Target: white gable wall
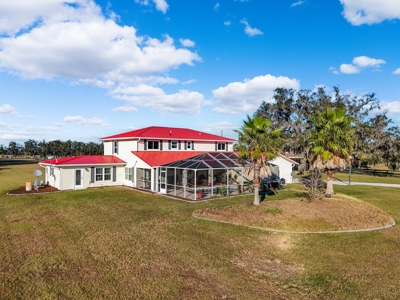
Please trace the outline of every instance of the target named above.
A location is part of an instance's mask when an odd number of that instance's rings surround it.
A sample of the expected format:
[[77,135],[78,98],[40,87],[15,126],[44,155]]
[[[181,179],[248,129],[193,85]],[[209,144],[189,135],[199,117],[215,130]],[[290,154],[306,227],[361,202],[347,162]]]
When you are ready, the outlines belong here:
[[293,183],[293,172],[292,174],[294,163],[286,159],[281,156],[278,156],[278,157],[271,161],[268,161],[271,163],[275,165],[279,166],[279,177],[285,179],[286,183]]

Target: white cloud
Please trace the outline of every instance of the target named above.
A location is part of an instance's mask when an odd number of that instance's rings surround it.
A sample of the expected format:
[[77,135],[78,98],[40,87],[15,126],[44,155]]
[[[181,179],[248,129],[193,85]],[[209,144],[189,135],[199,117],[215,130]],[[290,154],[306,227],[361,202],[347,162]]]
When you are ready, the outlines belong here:
[[3,106],[0,106],[0,114],[7,115],[21,116],[16,110],[15,108],[8,104],[4,104]]
[[400,101],[396,101],[390,102],[382,101],[380,107],[381,105],[381,110],[387,110],[388,112],[388,113],[392,114],[396,113],[396,114],[400,113]]
[[385,20],[390,19],[400,19],[400,1],[396,0],[340,0],[340,1],[344,8],[343,15],[347,21],[353,25],[372,24],[379,23]]
[[32,138],[33,137],[28,135],[17,133],[8,133],[0,136],[1,141],[2,140],[15,141],[25,141]]
[[86,119],[79,115],[75,116],[68,116],[64,117],[64,121],[68,122],[72,122],[76,123],[80,125],[99,126],[103,126],[101,127],[108,126],[108,125],[106,120],[95,117],[94,117],[90,119]]
[[246,19],[242,19],[240,22],[245,25],[245,33],[251,37],[257,35],[263,35],[263,32],[256,28],[252,28],[249,24]]
[[114,108],[113,107],[112,111],[123,112],[136,112],[138,111],[136,107],[132,106],[122,106]]
[[[162,12],[165,14],[167,10],[169,7],[168,3],[164,0],[154,0],[152,1],[155,5],[157,10]],[[149,1],[150,0],[135,0],[135,2],[142,5],[147,6],[150,4]]]
[[204,129],[205,132],[209,132],[215,134],[226,136],[236,137],[237,134],[232,131],[240,128],[240,125],[228,122],[220,122],[218,123],[208,123],[204,124],[205,128]]
[[106,11],[109,18],[115,22],[117,22],[121,21],[121,20],[120,16],[115,13],[115,12],[111,10],[111,6],[112,6],[110,2],[108,2],[106,7]]
[[360,71],[360,69],[358,67],[351,64],[343,64],[341,65],[340,66],[340,72],[341,72],[345,74],[352,74],[359,73]]
[[400,68],[397,68],[396,70],[391,73],[394,74],[399,75],[400,73]]
[[194,42],[189,39],[181,39],[179,40],[182,45],[182,46],[187,47],[193,47],[195,46],[195,42]]
[[303,4],[307,1],[298,1],[296,2],[291,4],[291,7],[295,7]]
[[[82,84],[91,85],[112,91],[121,86],[175,84],[180,83],[178,79],[169,77],[167,73],[183,64],[192,66],[196,61],[202,61],[198,54],[185,48],[180,48],[175,45],[174,39],[167,35],[160,39],[153,38],[146,36],[138,36],[135,28],[131,26],[120,26],[115,22],[116,16],[107,18],[102,14],[101,9],[93,0],[39,0],[31,1],[15,0],[8,3],[0,2],[0,70],[12,73],[27,79],[40,79],[65,78],[71,80],[73,84]],[[168,7],[166,0],[152,0],[157,8],[165,13]],[[188,39],[182,39],[181,43],[186,47],[192,47],[196,44]],[[140,106],[152,105],[153,99],[148,98]],[[157,102],[153,105],[159,110],[170,102],[166,101],[164,106]],[[149,1],[144,0],[136,1],[143,5],[149,5]],[[176,110],[177,104],[171,103],[172,107],[166,111]],[[108,5],[108,16],[110,13]],[[35,5],[30,4],[35,1]]]
[[213,9],[216,10],[218,10],[220,6],[220,5],[221,4],[217,3],[215,4]]
[[359,73],[362,69],[371,67],[375,69],[373,70],[375,71],[379,69],[381,65],[386,63],[387,62],[382,59],[378,59],[372,58],[365,56],[358,56],[353,59],[353,64],[342,64],[340,67],[340,71],[345,74],[352,74]]
[[200,113],[200,107],[204,100],[204,96],[200,93],[196,92],[192,92],[185,90],[181,90],[177,93],[171,94],[167,94],[160,88],[143,84],[138,86],[127,86],[125,87],[121,86],[113,90],[111,93],[114,98],[128,102],[130,106],[139,107],[150,107],[156,111],[170,113],[191,115]]
[[268,75],[254,77],[253,79],[246,79],[242,82],[233,82],[224,87],[221,87],[212,91],[214,98],[219,101],[219,106],[213,109],[214,112],[227,113],[235,114],[241,112],[254,112],[263,101],[270,102],[272,99],[275,89],[279,87],[293,88],[297,90],[300,88],[300,84],[298,80],[281,76],[277,77],[267,74]]
[[330,66],[329,71],[333,71],[331,72],[336,75],[337,74],[339,74],[339,70],[338,72],[337,69],[334,67]]
[[188,80],[184,82],[182,82],[183,85],[190,84],[196,82],[196,79],[192,79]]
[[386,62],[382,59],[376,59],[365,56],[358,56],[360,57],[355,57],[353,60],[353,64],[354,64],[361,68],[370,67],[380,67],[381,64],[385,64]]
[[156,9],[164,13],[165,14],[167,10],[169,7],[169,6],[165,0],[153,0],[156,6]]
[[230,26],[231,25],[231,21],[225,21],[224,24],[226,26]]
[[43,133],[44,131],[48,132],[49,131],[58,131],[60,128],[57,126],[29,126],[25,128],[24,131],[31,133]]
[[[28,78],[41,78],[64,77],[72,79],[103,78],[110,80],[123,76],[147,75],[156,72],[165,72],[182,64],[193,65],[194,61],[201,61],[200,57],[195,53],[183,48],[176,48],[173,39],[166,34],[163,40],[148,37],[141,37],[136,35],[136,29],[129,26],[120,26],[110,19],[106,19],[101,13],[100,8],[91,0],[75,0],[75,7],[56,2],[58,6],[52,5],[37,17],[25,18],[18,23],[6,19],[6,23],[14,23],[6,27],[13,28],[21,24],[32,27],[27,29],[25,33],[18,35],[13,34],[0,39],[0,64],[1,68]],[[0,17],[9,10],[0,10]],[[34,27],[35,20],[42,20],[38,25]],[[41,2],[52,2],[49,0],[37,0]]]

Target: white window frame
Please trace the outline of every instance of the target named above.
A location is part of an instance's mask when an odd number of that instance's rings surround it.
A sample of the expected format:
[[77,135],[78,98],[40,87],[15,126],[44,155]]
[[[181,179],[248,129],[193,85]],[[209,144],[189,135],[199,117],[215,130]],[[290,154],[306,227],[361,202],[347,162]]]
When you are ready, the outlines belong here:
[[192,148],[192,144],[194,144],[190,141],[187,141],[186,144],[186,148],[187,150],[191,150]]
[[132,167],[125,167],[125,180],[130,181],[132,181]]
[[225,151],[228,150],[224,148],[226,148],[226,143],[217,143],[217,150],[220,151]]
[[[84,182],[84,169],[82,168],[78,169],[74,169],[74,184],[75,188],[83,188]],[[76,176],[76,172],[80,170],[81,176],[80,184],[78,186],[76,179],[77,179]]]
[[[147,150],[160,150],[160,141],[158,140],[149,140],[151,141],[147,141]],[[157,143],[157,148],[153,147],[155,146],[155,143]],[[151,148],[150,146],[151,144]]]
[[112,181],[112,167],[96,167],[95,170],[95,182],[101,182],[108,181]]
[[118,140],[114,140],[116,141],[113,141],[113,154],[118,154]]
[[178,149],[178,141],[171,141],[171,149]]

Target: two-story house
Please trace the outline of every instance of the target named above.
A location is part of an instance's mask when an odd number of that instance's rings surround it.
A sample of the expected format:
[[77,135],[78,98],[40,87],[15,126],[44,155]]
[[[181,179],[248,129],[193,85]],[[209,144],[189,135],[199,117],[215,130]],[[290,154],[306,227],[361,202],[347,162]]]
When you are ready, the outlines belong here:
[[233,150],[234,139],[189,129],[183,128],[161,127],[153,126],[105,137],[100,139],[104,145],[104,155],[81,156],[75,157],[52,159],[40,162],[41,167],[45,167],[45,181],[61,190],[104,186],[121,185],[129,186],[172,195],[196,199],[198,190],[202,191],[202,196],[242,189],[244,181],[242,166],[236,162],[237,155]]

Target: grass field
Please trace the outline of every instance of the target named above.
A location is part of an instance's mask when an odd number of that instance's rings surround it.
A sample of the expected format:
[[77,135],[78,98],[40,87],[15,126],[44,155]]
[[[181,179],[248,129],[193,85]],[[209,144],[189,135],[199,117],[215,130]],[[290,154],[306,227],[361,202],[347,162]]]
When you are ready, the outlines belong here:
[[[199,220],[192,217],[193,210],[205,208],[215,208],[250,202],[251,196],[222,199],[203,203],[192,204],[122,188],[93,189],[37,195],[7,196],[6,191],[24,185],[27,179],[35,179],[33,172],[37,165],[0,165],[0,299],[399,299],[400,265],[400,230],[398,226],[383,231],[339,234],[305,235],[276,234],[234,225]],[[336,186],[335,191],[359,198],[388,212],[396,222],[400,222],[400,189],[350,186]],[[300,185],[289,185],[274,196],[268,196],[265,201],[298,197]]]
[[[383,176],[377,176],[358,174],[351,174],[351,182],[356,182],[377,183],[399,184],[400,184],[400,179],[399,177]],[[334,176],[334,180],[346,182],[346,183],[349,182],[349,173],[335,172]],[[322,179],[326,181],[327,177],[326,174],[322,174]],[[299,178],[305,177],[308,175],[297,175],[294,177]]]

